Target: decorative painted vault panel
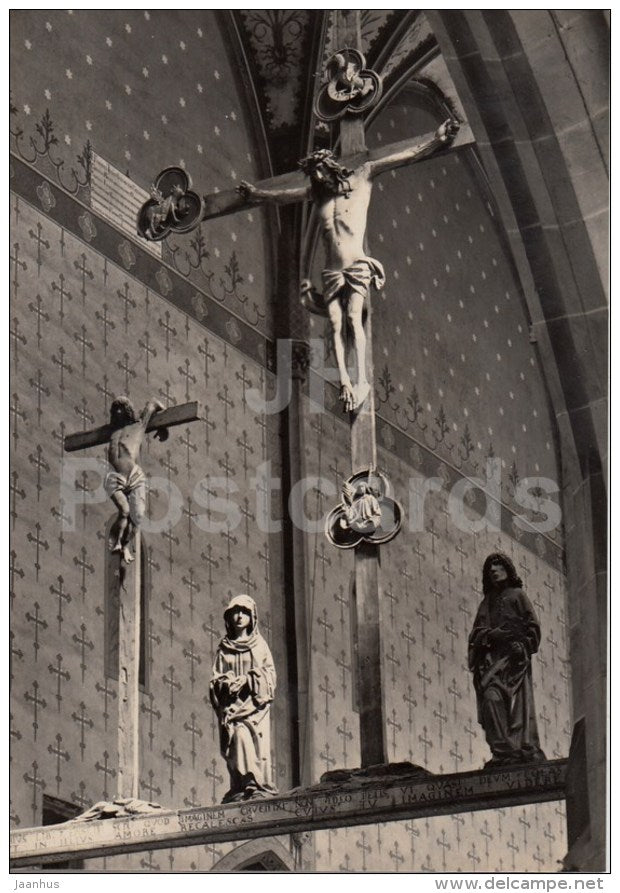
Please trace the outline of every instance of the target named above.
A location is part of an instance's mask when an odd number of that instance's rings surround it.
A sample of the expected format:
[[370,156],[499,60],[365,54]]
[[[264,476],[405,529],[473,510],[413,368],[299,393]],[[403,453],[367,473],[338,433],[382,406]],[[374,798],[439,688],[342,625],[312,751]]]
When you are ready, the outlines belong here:
[[[257,168],[257,154],[247,114],[215,12],[201,10],[45,10],[18,10],[11,14],[11,42],[13,131],[22,132],[17,145],[29,161],[46,145],[57,164],[62,162],[61,181],[72,189],[71,169],[83,177],[89,147],[147,191],[161,168],[177,164],[187,169],[199,193],[234,187],[243,178],[256,180],[264,173]],[[202,224],[202,239],[171,240],[171,247],[181,269],[188,267],[200,288],[210,284],[235,311],[264,331],[271,322],[265,287],[269,271],[261,219],[249,212]],[[245,317],[241,291],[253,295]],[[239,291],[241,299],[238,303],[230,287]]]

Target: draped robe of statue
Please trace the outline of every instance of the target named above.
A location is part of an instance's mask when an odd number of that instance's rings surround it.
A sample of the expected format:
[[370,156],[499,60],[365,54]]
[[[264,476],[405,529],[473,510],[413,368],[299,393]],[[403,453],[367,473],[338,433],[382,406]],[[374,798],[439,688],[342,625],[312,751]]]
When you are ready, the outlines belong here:
[[[488,765],[544,760],[545,756],[540,747],[535,711],[532,682],[531,655],[538,651],[541,637],[540,626],[531,603],[521,588],[506,586],[502,591],[488,591],[479,607],[469,639],[468,658],[477,698],[478,720],[484,730],[493,758]],[[500,627],[509,634],[499,642],[488,634]]]
[[[210,687],[210,697],[219,721],[221,755],[225,758],[230,776],[230,788],[222,802],[274,795],[277,791],[272,782],[270,735],[270,705],[275,696],[276,674],[270,649],[259,631],[256,607],[253,599],[245,594],[232,599],[224,614],[227,635],[220,642],[215,659]],[[234,607],[242,607],[251,613],[252,623],[248,638],[236,640],[230,620]],[[239,692],[231,694],[229,685],[241,675],[248,679]]]

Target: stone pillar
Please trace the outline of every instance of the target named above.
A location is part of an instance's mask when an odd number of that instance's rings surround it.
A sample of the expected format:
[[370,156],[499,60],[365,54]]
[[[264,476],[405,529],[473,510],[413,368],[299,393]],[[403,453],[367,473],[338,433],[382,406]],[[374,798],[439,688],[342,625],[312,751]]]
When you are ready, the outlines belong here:
[[565,529],[574,721],[584,718],[589,830],[578,853],[568,854],[566,863],[579,870],[605,870],[606,812],[606,564],[607,360],[606,356],[607,308],[608,144],[608,23],[601,11],[472,11],[427,13],[466,113],[501,214],[532,321],[531,340],[536,343],[557,425],[557,444],[562,470],[561,492]]

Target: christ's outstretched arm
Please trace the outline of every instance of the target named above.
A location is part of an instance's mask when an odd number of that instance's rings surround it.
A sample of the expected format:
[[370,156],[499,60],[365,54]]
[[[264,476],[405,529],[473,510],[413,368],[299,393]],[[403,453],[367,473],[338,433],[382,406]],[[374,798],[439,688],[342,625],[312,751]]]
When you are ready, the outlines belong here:
[[453,119],[449,119],[437,129],[432,138],[417,143],[379,159],[369,162],[369,175],[373,178],[381,173],[427,157],[432,154],[438,149],[448,145],[453,141],[460,127],[459,122]]
[[246,201],[259,203],[266,202],[277,204],[286,204],[298,201],[306,200],[310,198],[310,187],[307,185],[264,189],[260,189],[243,179],[237,189]]

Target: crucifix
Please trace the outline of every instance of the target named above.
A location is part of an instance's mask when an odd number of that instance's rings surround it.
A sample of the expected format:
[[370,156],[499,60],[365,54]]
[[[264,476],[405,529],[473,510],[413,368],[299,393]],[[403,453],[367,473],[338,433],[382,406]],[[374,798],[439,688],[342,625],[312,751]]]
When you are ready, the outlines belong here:
[[[141,445],[146,434],[153,431],[160,441],[168,438],[168,428],[198,420],[198,402],[191,402],[165,409],[159,401],[150,400],[138,418],[127,397],[117,397],[111,404],[110,423],[92,430],[67,435],[64,440],[64,451],[71,452],[107,443],[111,469],[103,485],[119,512],[111,530],[109,549],[119,555],[121,567],[119,597],[118,746],[117,797],[126,800],[137,800],[139,791],[139,682],[141,575],[141,546],[140,525],[146,506],[146,477],[137,462]],[[129,550],[133,544],[134,554]]]
[[[328,516],[326,533],[334,546],[355,549],[355,578],[360,694],[361,765],[365,766],[387,763],[380,619],[379,546],[395,537],[401,525],[401,509],[390,496],[389,482],[377,470],[370,288],[382,288],[385,278],[382,264],[367,253],[366,224],[374,177],[384,172],[418,161],[454,144],[460,124],[454,119],[447,120],[434,133],[373,150],[366,148],[363,115],[381,96],[381,80],[375,72],[366,69],[361,47],[360,13],[356,10],[335,10],[336,45],[343,47],[327,63],[327,81],[316,98],[315,113],[318,119],[336,124],[339,138],[339,157],[330,150],[316,150],[299,163],[301,170],[251,184],[242,180],[237,189],[200,196],[192,190],[188,175],[181,168],[167,168],[158,176],[151,196],[138,215],[138,230],[146,239],[159,241],[171,233],[187,233],[205,220],[229,214],[263,203],[284,204],[301,201],[311,201],[316,211],[323,236],[326,268],[322,273],[323,293],[319,294],[307,279],[302,281],[300,298],[308,310],[329,319],[340,380],[340,402],[350,421],[352,474],[343,487],[343,503]],[[355,372],[353,380],[347,365],[347,326],[351,330]]]

